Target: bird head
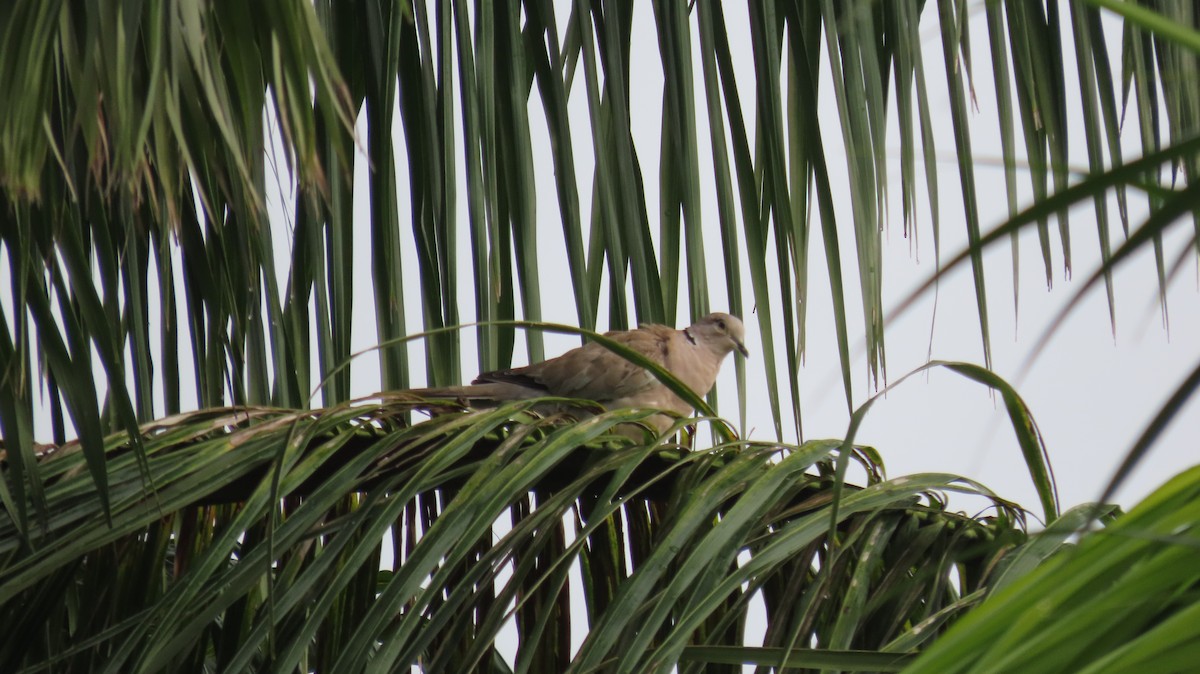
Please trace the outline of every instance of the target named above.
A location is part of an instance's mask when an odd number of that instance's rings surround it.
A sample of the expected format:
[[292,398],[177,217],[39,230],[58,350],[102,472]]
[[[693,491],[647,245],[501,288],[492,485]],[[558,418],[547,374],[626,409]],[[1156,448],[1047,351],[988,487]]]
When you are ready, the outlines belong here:
[[749,357],[749,352],[744,343],[745,332],[743,323],[736,317],[726,313],[716,312],[703,317],[687,329],[690,338],[698,343],[704,344],[723,355],[727,354],[731,351],[736,350],[744,356]]

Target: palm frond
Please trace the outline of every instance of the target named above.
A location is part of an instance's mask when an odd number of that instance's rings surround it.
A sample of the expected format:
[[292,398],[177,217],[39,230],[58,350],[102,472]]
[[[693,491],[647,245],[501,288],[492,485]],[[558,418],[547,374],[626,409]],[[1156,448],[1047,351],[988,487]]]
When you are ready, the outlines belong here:
[[1195,636],[1183,627],[1195,620],[1198,577],[1193,562],[1198,542],[1192,530],[1197,517],[1200,471],[1193,469],[1178,475],[1104,530],[1084,536],[1076,546],[1069,546],[991,597],[923,654],[907,672],[1032,671],[1118,672],[1153,667],[1166,671],[1185,671],[1197,651]]
[[[0,303],[0,607],[0,669],[19,671],[379,671],[418,664],[430,671],[705,671],[737,664],[881,671],[912,664],[919,671],[1004,667],[1117,671],[1194,661],[1195,573],[1188,561],[1196,475],[1187,471],[1110,528],[1065,543],[1100,507],[1061,510],[1032,416],[1013,388],[977,365],[933,362],[1000,391],[1050,528],[1030,539],[1022,510],[972,482],[944,474],[883,478],[880,454],[853,441],[873,397],[851,385],[860,365],[871,388],[887,384],[881,243],[889,222],[889,155],[898,153],[903,227],[914,239],[928,219],[939,271],[919,293],[969,261],[984,365],[992,359],[983,252],[997,241],[1011,242],[1016,305],[1019,233],[1035,230],[1048,286],[1059,254],[1068,275],[1082,207],[1095,214],[1101,261],[1062,313],[1103,281],[1113,325],[1115,269],[1150,250],[1165,322],[1167,284],[1200,248],[1194,177],[1200,169],[1200,42],[1194,6],[1125,2],[926,2],[716,3],[383,1],[240,3],[16,1],[0,5]],[[429,404],[395,393],[355,400],[376,388],[397,392],[422,376],[433,386],[461,382],[471,319],[480,370],[547,355],[540,330],[516,331],[571,303],[581,332],[697,316],[723,300],[733,314],[756,313],[776,444],[739,440],[696,399],[715,444],[648,435],[638,444],[613,431],[647,413],[619,409],[576,423],[538,417],[527,404],[411,422]],[[845,440],[805,441],[799,378],[815,330],[829,330],[851,425]],[[976,74],[992,68],[1008,217],[995,225],[980,205]],[[944,261],[942,238],[958,210],[947,208],[936,148],[952,146],[968,248]],[[1132,450],[1119,481],[1198,387],[1194,370]],[[828,275],[832,324],[808,325],[814,266]],[[943,492],[969,492],[991,504],[985,516],[952,513]],[[637,112],[658,106],[658,144],[638,143]],[[634,61],[639,39],[657,39],[659,63]],[[1167,234],[1192,215],[1183,250],[1167,251]],[[1050,620],[1039,606],[1088,628],[1092,641]],[[375,327],[365,350],[355,318],[370,309]],[[739,418],[746,427],[746,367],[738,362]],[[663,86],[647,93],[637,75],[661,67]],[[942,85],[950,120],[940,129],[933,121]],[[988,60],[971,41],[974,26],[987,27]],[[515,656],[498,652],[507,629],[517,630]],[[866,340],[864,364],[850,350],[858,329]],[[1119,137],[1126,121],[1137,126],[1131,152]],[[568,280],[541,268],[560,256]],[[1124,238],[1110,225],[1112,196]],[[1069,163],[1082,143],[1086,167]]]
[[[764,647],[879,650],[934,614],[963,611],[986,585],[998,558],[1024,540],[1024,513],[998,498],[990,515],[974,518],[947,512],[938,490],[988,493],[947,474],[884,480],[870,452],[844,448],[865,464],[867,485],[847,491],[837,512],[836,541],[829,539],[836,440],[793,446],[737,441],[694,452],[665,440],[639,446],[612,430],[646,416],[643,411],[611,412],[574,424],[529,415],[527,402],[484,413],[447,413],[410,426],[404,419],[423,404],[399,394],[312,411],[247,408],[212,409],[161,420],[141,429],[150,483],[124,433],[110,436],[104,445],[110,478],[111,526],[107,523],[77,442],[41,456],[48,508],[46,522],[23,536],[11,520],[0,525],[0,603],[30,610],[6,613],[12,637],[2,654],[6,670],[211,668],[223,671],[251,668],[374,669],[419,661],[430,670],[486,664],[509,617],[518,619],[517,671],[536,662],[584,672],[598,665],[629,671],[669,668],[693,645],[740,646],[751,605],[763,601],[769,626]],[[588,600],[586,636],[577,656],[566,650],[572,623],[560,618],[577,596],[566,587],[576,573]],[[378,542],[390,534],[394,544],[382,552]]]

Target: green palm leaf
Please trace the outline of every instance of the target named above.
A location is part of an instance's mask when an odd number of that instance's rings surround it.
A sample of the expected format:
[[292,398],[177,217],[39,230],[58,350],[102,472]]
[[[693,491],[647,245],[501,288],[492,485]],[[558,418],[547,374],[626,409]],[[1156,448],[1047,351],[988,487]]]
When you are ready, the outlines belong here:
[[[916,238],[926,208],[939,270],[897,313],[969,261],[984,366],[992,360],[983,253],[997,241],[1011,241],[1016,304],[1019,233],[1035,230],[1048,285],[1057,254],[1071,271],[1073,231],[1094,212],[1101,260],[1061,315],[1103,281],[1114,327],[1116,269],[1149,250],[1165,319],[1167,285],[1200,249],[1195,203],[1200,100],[1197,18],[1189,4],[988,2],[983,9],[991,62],[971,56],[974,6],[964,2],[708,3],[289,1],[268,4],[15,0],[0,12],[0,471],[0,669],[7,671],[386,671],[418,665],[428,671],[736,671],[738,664],[832,670],[1178,670],[1194,660],[1193,472],[1183,474],[1109,528],[1070,538],[1104,508],[1061,508],[1037,428],[1018,392],[984,367],[932,362],[1000,392],[1039,498],[1048,531],[1027,537],[1024,511],[965,478],[941,474],[884,478],[880,453],[853,440],[874,399],[854,390],[851,342],[861,315],[869,386],[887,388],[883,256],[889,190],[899,190],[905,233]],[[655,374],[702,412],[636,444],[620,433],[649,412],[614,409],[583,421],[539,417],[528,402],[472,414],[436,407],[398,392],[422,378],[432,385],[460,383],[471,339],[480,371],[550,355],[543,331],[577,333],[700,316],[713,306],[758,321],[761,360],[736,364],[741,435],[748,418],[747,368],[762,366],[776,443],[742,440],[713,413],[732,401],[700,400],[662,371]],[[978,190],[974,76],[990,66],[996,89],[1007,220],[989,225]],[[851,425],[844,440],[805,440],[799,379],[805,357],[836,360]],[[1181,382],[1112,480],[1118,485],[1197,388],[1196,370]],[[832,326],[808,324],[814,266],[827,269]],[[984,515],[964,516],[948,508],[945,493],[973,493],[989,505]],[[969,247],[942,260],[944,228],[961,219]],[[959,181],[939,180],[935,143],[952,143]],[[639,142],[648,98],[661,98],[656,144]],[[634,62],[634,44],[656,39],[660,63]],[[580,329],[541,322],[571,304]],[[1138,118],[1133,152],[1119,136],[1128,111]],[[1114,197],[1125,237],[1114,243],[1108,198]],[[1087,168],[1069,165],[1071,143],[1086,148]],[[816,331],[829,332],[830,353],[812,353]],[[641,75],[661,73],[661,88],[643,92]],[[1191,214],[1181,250],[1166,246]],[[949,184],[962,214],[938,202]],[[937,105],[949,109],[947,129],[934,128]],[[898,154],[899,184],[888,181],[890,154]],[[1145,202],[1150,215],[1131,219],[1129,205]],[[1120,33],[1119,69],[1107,54]]]

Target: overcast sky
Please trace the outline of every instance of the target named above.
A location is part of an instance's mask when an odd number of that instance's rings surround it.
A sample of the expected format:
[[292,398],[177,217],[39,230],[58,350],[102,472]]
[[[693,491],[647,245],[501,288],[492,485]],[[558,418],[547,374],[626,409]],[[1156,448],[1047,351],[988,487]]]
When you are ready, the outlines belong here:
[[[1040,253],[1033,231],[1021,238],[1019,313],[1014,312],[1011,250],[1007,242],[985,255],[994,370],[1015,385],[1032,410],[1045,438],[1065,508],[1096,498],[1149,420],[1200,357],[1200,295],[1195,261],[1190,261],[1169,293],[1170,331],[1162,328],[1153,258],[1143,254],[1116,275],[1117,330],[1113,338],[1103,292],[1093,292],[1072,314],[1025,377],[1019,376],[1039,335],[1081,284],[1064,278],[1056,224],[1051,227],[1055,277],[1053,292],[1046,292]],[[1033,508],[1038,502],[1001,404],[982,387],[944,370],[910,379],[874,406],[856,440],[881,451],[890,477],[920,472],[950,472],[976,479],[1007,498]],[[965,266],[941,283],[935,320],[932,294],[887,328],[887,375],[892,382],[932,358],[983,363],[973,289]],[[811,243],[807,360],[799,372],[805,439],[845,436],[849,417],[842,390],[819,226]],[[657,37],[649,3],[635,3],[631,109],[652,229],[657,225],[662,83]],[[539,178],[537,213],[545,321],[575,323],[570,285],[548,282],[567,273],[545,116],[536,89],[529,104],[534,159]],[[852,349],[856,406],[874,393],[867,378],[844,155],[836,105],[827,72],[821,84],[826,153],[835,193]],[[965,248],[966,239],[938,30],[926,11],[922,35],[938,156],[943,259]],[[884,247],[884,306],[893,307],[935,271],[928,203],[919,205],[918,241],[904,238],[898,159],[887,164],[891,181]],[[1171,475],[1197,462],[1200,406],[1192,402],[1168,430],[1117,497],[1127,508]],[[1001,157],[984,13],[975,11],[971,23],[977,109],[971,111],[974,156],[985,161]],[[702,207],[713,309],[727,309],[703,85],[696,83]],[[757,439],[773,439],[756,318],[747,314],[748,341],[748,435]],[[576,77],[569,105],[582,213],[589,213],[593,159],[589,117],[582,77]],[[753,66],[745,13],[734,4],[725,7],[745,118],[753,120]],[[1090,203],[1071,212],[1072,250],[1076,278],[1084,279],[1099,262],[1095,219]],[[1007,215],[1002,173],[993,160],[976,166],[982,225],[988,231]],[[292,213],[286,170],[279,180],[282,190],[268,193],[276,239],[276,268],[283,283],[290,260]],[[1072,166],[1088,165],[1080,128],[1070,32],[1064,33],[1069,105],[1073,106]],[[355,215],[361,260],[369,249],[366,161],[358,158]],[[353,395],[367,395],[380,389],[377,357],[370,353],[352,363]],[[371,302],[359,302],[355,309],[352,349],[366,349],[377,342]],[[727,363],[719,383],[719,413],[733,420],[738,416],[733,367]],[[400,115],[395,126],[402,222],[411,214]],[[409,329],[421,329],[416,264],[405,265]],[[1169,260],[1184,245],[1193,225],[1180,221],[1165,242]],[[475,374],[474,331],[463,330],[464,377]],[[1127,158],[1138,156],[1135,111],[1130,111],[1123,136]],[[546,354],[552,356],[578,344],[577,338],[546,335]],[[368,264],[358,264],[355,285],[359,298],[373,293]],[[181,368],[185,410],[195,406],[191,368]],[[461,283],[462,320],[474,321],[470,283]],[[1131,192],[1132,227],[1146,217],[1145,201]],[[39,409],[34,428],[39,441],[50,437],[47,413]],[[469,246],[464,236],[460,247],[463,275],[469,274]],[[692,19],[693,62],[699,74],[698,33]],[[893,117],[888,147],[899,156],[899,141]],[[1117,33],[1110,33],[1111,62],[1119,65]],[[1023,206],[1031,201],[1026,177],[1019,181]],[[460,141],[457,145],[460,185],[465,179]],[[413,343],[414,364],[423,362],[423,346]],[[413,250],[411,229],[402,225],[402,240]],[[1113,247],[1122,240],[1113,209]],[[456,212],[465,229],[468,208],[462,202]],[[559,6],[558,26],[565,31],[567,12]],[[754,307],[747,282],[744,307]],[[412,368],[418,386],[425,368]],[[778,374],[785,391],[787,374]]]

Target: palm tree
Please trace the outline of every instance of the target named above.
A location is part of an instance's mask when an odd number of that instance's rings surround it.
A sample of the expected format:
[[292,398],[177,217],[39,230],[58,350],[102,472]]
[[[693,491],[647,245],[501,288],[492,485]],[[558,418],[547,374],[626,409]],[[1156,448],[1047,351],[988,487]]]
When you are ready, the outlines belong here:
[[[1092,207],[1104,261],[1083,285],[1113,287],[1113,268],[1149,246],[1162,289],[1195,254],[1195,234],[1181,251],[1167,250],[1163,234],[1195,211],[1200,99],[1195,8],[1184,4],[869,1],[776,3],[654,2],[651,14],[662,65],[659,213],[650,213],[645,149],[633,142],[635,20],[633,2],[481,2],[75,3],[20,0],[0,7],[0,264],[10,280],[0,316],[0,421],[5,462],[0,488],[0,669],[7,671],[618,671],[736,671],[742,664],[828,670],[913,671],[1185,671],[1197,657],[1195,527],[1200,518],[1200,473],[1186,470],[1128,514],[1090,503],[1060,512],[1036,425],[1016,390],[991,373],[984,249],[1034,228],[1049,275],[1053,224],[1069,265],[1072,206]],[[853,440],[871,402],[854,407],[850,311],[862,311],[869,377],[885,377],[880,231],[885,212],[887,126],[898,124],[905,229],[927,202],[937,247],[939,192],[958,190],[970,247],[941,266],[970,266],[984,364],[932,363],[998,391],[1039,494],[1044,533],[1027,534],[1027,511],[967,479],[941,473],[884,479],[880,453]],[[432,386],[460,382],[464,342],[474,338],[480,370],[508,366],[522,340],[532,361],[544,357],[543,332],[578,334],[705,313],[722,286],[729,310],[757,322],[775,440],[745,440],[708,413],[637,443],[612,431],[648,413],[617,409],[583,421],[535,415],[527,402],[462,415],[404,394],[420,361]],[[803,440],[797,372],[805,351],[810,262],[822,257],[829,274],[837,360],[852,425],[843,441]],[[988,232],[981,221],[968,115],[970,14],[985,12],[996,90],[1010,219]],[[559,291],[538,264],[551,255],[563,260],[578,329],[543,322],[543,292]],[[354,318],[370,309],[381,394],[358,399]],[[1122,478],[1197,387],[1200,368],[1187,375],[1113,481]],[[1079,101],[1090,165],[1082,172],[1067,164],[1068,104]],[[930,81],[949,88],[950,134],[933,129]],[[981,494],[993,507],[974,517],[947,508],[946,492]],[[936,143],[953,143],[960,183],[938,183]],[[1101,8],[1121,15],[1121,61],[1110,62]],[[1140,156],[1125,156],[1119,139],[1124,111],[1137,112]],[[943,68],[926,61],[919,25],[940,34]],[[1081,86],[1069,90],[1062,44],[1069,29]],[[751,50],[753,81],[737,78],[738,44]],[[1142,222],[1126,219],[1128,199],[1146,199],[1151,214]],[[828,158],[845,153],[848,181],[839,185]],[[740,363],[736,375],[744,429],[747,378]],[[838,231],[853,232],[854,255],[838,249]],[[841,217],[833,194],[848,194],[852,218]],[[1110,234],[1110,195],[1125,237]],[[354,272],[370,268],[368,302]],[[855,270],[861,307],[846,301]],[[589,141],[595,164],[579,169]],[[837,120],[820,113],[832,95]],[[548,193],[558,212],[536,209]]]

